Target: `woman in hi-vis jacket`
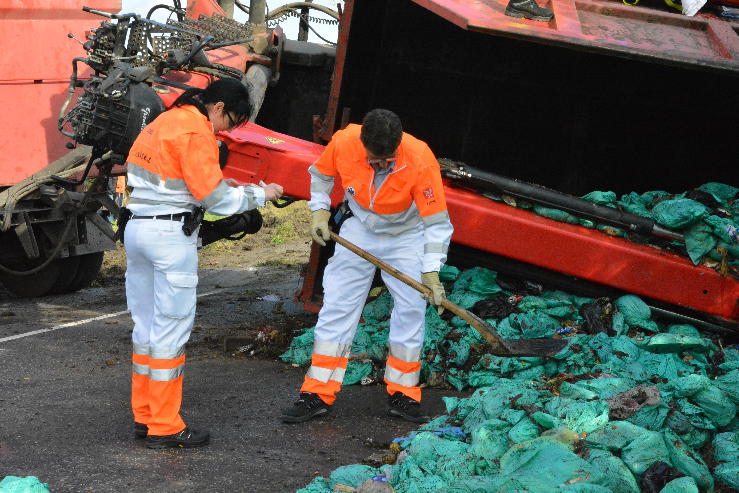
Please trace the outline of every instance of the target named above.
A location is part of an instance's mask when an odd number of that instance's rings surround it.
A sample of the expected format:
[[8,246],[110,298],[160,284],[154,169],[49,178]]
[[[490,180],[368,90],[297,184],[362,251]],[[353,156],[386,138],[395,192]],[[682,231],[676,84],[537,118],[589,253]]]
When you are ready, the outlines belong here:
[[206,89],[191,89],[183,93],[170,108],[143,129],[132,146],[127,161],[128,186],[134,187],[127,206],[132,215],[125,229],[124,240],[127,257],[126,294],[133,321],[132,405],[135,436],[145,439],[148,448],[191,447],[206,445],[210,433],[188,428],[180,415],[185,357],[184,347],[189,338],[195,316],[198,257],[197,252],[198,229],[187,235],[183,228],[196,208],[202,207],[214,215],[232,215],[262,206],[282,196],[282,187],[278,184],[234,186],[225,181],[220,167],[216,133],[232,129],[249,120],[252,107],[246,87],[234,78],[213,81]]

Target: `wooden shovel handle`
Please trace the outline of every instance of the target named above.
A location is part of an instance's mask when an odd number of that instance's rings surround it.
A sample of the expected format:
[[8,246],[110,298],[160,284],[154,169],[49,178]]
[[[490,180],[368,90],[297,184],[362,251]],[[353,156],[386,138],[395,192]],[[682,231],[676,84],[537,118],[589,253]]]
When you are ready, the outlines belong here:
[[[335,233],[330,231],[330,237],[337,243],[363,258],[387,273],[425,295],[430,295],[431,291],[429,288],[367,252]],[[468,322],[472,326],[481,334],[492,347],[495,352],[500,355],[507,353],[508,349],[502,340],[488,324],[474,314],[463,308],[453,303],[446,298],[442,301],[441,306]]]

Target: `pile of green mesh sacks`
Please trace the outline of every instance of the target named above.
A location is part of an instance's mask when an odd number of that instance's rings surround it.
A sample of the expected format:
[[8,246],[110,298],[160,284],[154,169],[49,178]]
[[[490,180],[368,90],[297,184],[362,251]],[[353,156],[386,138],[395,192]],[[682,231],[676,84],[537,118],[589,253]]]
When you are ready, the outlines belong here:
[[[553,358],[503,358],[488,354],[483,338],[461,318],[439,317],[432,308],[426,314],[427,330],[422,359],[422,381],[428,386],[451,386],[457,389],[477,388],[469,398],[444,397],[447,412],[391,446],[398,454],[394,463],[377,468],[366,465],[340,466],[328,479],[317,478],[299,493],[328,493],[336,488],[356,487],[371,478],[386,481],[398,492],[648,492],[677,493],[739,490],[739,421],[736,416],[739,399],[739,351],[736,346],[723,348],[690,325],[665,325],[652,319],[649,306],[632,294],[615,300],[581,298],[557,290],[526,295],[526,286],[505,284],[493,271],[478,267],[462,272],[447,265],[440,273],[452,301],[480,315],[505,338],[562,337],[569,344]],[[345,384],[380,382],[385,360],[391,299],[386,292],[366,305],[352,348]],[[312,327],[295,339],[282,360],[303,365],[309,364],[313,337]]]
[[[641,194],[634,192],[622,195],[620,199],[612,191],[595,191],[581,197],[588,201],[652,219],[659,225],[684,235],[684,242],[674,242],[666,246],[672,250],[688,256],[694,264],[701,264],[722,270],[739,266],[739,244],[736,239],[739,226],[739,189],[733,186],[711,182],[690,191],[679,194],[671,194],[665,191],[651,191]],[[629,233],[617,227],[595,223],[588,219],[579,218],[567,212],[505,197],[490,197],[502,200],[512,206],[530,210],[535,213],[557,221],[597,229],[612,236],[629,237]]]
[[49,493],[48,485],[42,482],[35,476],[20,477],[12,476],[5,476],[0,482],[0,493]]

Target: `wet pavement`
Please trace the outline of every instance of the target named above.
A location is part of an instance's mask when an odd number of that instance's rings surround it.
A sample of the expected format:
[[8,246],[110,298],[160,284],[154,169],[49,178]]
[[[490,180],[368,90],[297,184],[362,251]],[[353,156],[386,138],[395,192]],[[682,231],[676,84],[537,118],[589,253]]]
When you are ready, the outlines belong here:
[[[339,465],[358,463],[386,446],[395,437],[404,436],[417,426],[386,416],[386,393],[382,385],[346,387],[328,417],[292,426],[279,421],[280,409],[294,401],[305,370],[271,359],[260,359],[223,352],[223,337],[248,335],[265,326],[310,326],[316,318],[291,301],[301,282],[295,268],[265,267],[246,270],[201,270],[199,309],[188,353],[184,385],[183,418],[192,427],[211,431],[211,444],[203,449],[150,450],[132,436],[132,418],[128,404],[130,388],[130,316],[125,311],[125,295],[120,282],[71,294],[26,301],[14,298],[0,289],[0,476],[37,476],[55,492],[115,492],[138,491],[177,492],[289,492],[305,486],[316,475],[327,475]],[[429,414],[443,413],[442,395],[460,395],[427,390],[424,401]],[[56,329],[10,340],[7,338],[51,328]],[[80,324],[85,319],[105,317]]]

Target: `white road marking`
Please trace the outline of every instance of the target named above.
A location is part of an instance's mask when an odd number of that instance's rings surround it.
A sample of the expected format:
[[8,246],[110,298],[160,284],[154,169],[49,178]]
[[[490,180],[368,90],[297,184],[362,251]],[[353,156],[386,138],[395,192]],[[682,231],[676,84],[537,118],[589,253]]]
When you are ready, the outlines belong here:
[[[0,338],[0,343],[40,334],[58,330],[64,328],[72,327],[88,323],[90,322],[102,320],[119,316],[130,312],[128,310],[118,312],[99,316],[74,322],[70,322],[62,324],[49,328],[37,330],[15,335],[2,338]],[[220,289],[197,295],[198,298],[207,296],[225,291],[227,289]]]

